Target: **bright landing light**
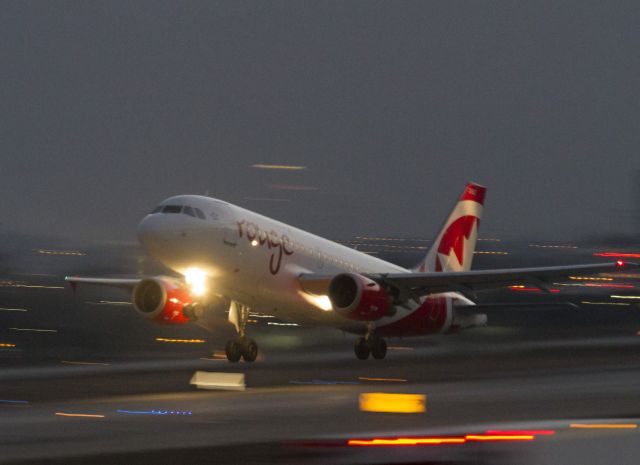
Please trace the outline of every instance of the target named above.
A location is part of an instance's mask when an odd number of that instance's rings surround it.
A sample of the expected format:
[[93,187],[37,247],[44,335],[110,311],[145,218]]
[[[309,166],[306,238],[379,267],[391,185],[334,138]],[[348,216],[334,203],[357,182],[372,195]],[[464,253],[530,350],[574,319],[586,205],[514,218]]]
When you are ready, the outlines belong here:
[[299,292],[304,299],[311,304],[324,311],[332,311],[332,306],[331,301],[327,295],[319,295],[311,294],[304,292]]
[[197,296],[203,296],[206,292],[206,287],[205,285],[207,276],[203,271],[199,269],[194,267],[186,270],[184,274],[186,283],[190,287],[191,293]]

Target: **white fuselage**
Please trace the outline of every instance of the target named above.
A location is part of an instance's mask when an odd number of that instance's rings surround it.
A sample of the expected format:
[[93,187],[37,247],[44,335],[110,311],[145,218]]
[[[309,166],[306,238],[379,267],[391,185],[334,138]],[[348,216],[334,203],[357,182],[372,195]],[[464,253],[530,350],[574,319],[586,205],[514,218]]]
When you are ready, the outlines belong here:
[[[167,206],[188,206],[203,213],[204,218],[183,213],[165,213],[161,211],[147,215],[138,226],[138,238],[150,254],[172,270],[185,275],[192,269],[198,269],[206,274],[211,292],[242,303],[259,312],[268,312],[281,318],[303,323],[316,323],[339,326],[348,322],[332,310],[327,296],[315,296],[303,291],[298,279],[301,274],[334,275],[344,272],[367,273],[409,273],[409,270],[226,202],[202,196],[185,195],[168,198],[157,208],[161,210]],[[377,324],[382,326],[406,317],[408,309],[381,320]],[[454,297],[461,304],[474,304],[458,293],[448,293],[448,302]]]

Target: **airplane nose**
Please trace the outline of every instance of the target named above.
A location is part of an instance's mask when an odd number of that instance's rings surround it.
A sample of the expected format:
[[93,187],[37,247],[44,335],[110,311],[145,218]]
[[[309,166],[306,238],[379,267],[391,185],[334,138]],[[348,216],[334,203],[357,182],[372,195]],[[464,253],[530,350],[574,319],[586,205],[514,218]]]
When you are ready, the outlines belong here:
[[151,220],[150,215],[147,215],[139,224],[137,228],[136,234],[138,239],[140,243],[144,245],[149,242],[152,237],[152,231]]

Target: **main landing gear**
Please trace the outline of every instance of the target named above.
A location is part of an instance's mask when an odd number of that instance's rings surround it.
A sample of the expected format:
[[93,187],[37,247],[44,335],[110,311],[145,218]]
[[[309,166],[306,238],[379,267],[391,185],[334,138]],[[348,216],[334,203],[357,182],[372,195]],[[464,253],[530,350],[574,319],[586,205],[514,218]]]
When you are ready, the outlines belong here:
[[246,362],[254,362],[258,354],[258,346],[254,340],[246,336],[245,329],[249,314],[249,307],[237,303],[233,300],[230,305],[229,316],[229,321],[235,325],[239,334],[233,339],[227,341],[225,348],[226,356],[229,362],[237,363],[241,358]]
[[387,352],[387,345],[385,340],[375,334],[375,326],[373,322],[369,322],[366,335],[357,339],[354,346],[354,351],[357,358],[361,360],[365,360],[369,358],[370,354],[375,359],[384,359]]

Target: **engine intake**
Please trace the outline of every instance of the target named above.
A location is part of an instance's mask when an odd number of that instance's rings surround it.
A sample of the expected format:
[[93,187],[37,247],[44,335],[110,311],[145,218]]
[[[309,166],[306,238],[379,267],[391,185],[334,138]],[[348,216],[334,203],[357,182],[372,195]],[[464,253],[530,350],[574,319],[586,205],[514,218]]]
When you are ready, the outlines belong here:
[[391,298],[387,292],[376,282],[359,274],[351,273],[343,273],[334,277],[330,283],[329,288],[328,295],[334,309],[337,313],[346,318],[355,320],[374,321],[390,314],[392,310]]
[[157,278],[150,278],[140,281],[136,286],[133,292],[132,301],[135,309],[145,317],[161,324],[183,324],[189,321],[189,314],[194,305],[190,293],[178,282],[172,280]]

